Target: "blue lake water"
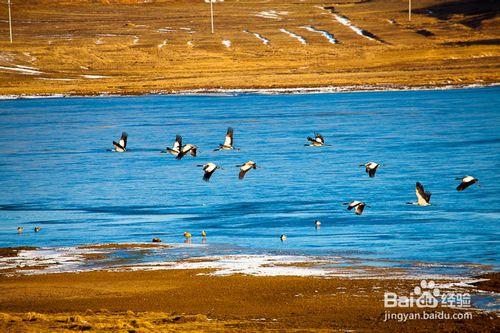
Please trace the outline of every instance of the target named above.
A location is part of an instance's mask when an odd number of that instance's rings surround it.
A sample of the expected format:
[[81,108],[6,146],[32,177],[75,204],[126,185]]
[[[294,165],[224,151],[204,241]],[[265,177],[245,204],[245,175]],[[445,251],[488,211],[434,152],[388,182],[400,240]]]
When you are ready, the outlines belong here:
[[[159,96],[10,100],[0,101],[0,246],[41,246],[54,247],[113,242],[148,242],[155,236],[167,243],[182,243],[184,230],[194,234],[193,243],[201,243],[200,231],[206,229],[208,237],[202,254],[223,250],[227,253],[293,253],[435,263],[476,263],[498,268],[500,231],[500,108],[500,87],[461,90],[285,95],[188,96]],[[199,157],[187,156],[180,161],[159,152],[172,144],[176,134],[182,134],[185,141],[199,145]],[[432,194],[431,207],[418,207],[404,204],[415,199],[415,181],[420,181]],[[228,125],[235,128],[235,143],[242,151],[211,151],[223,141]],[[208,184],[202,181],[202,170],[195,165],[210,161],[222,165]],[[342,202],[361,199],[371,206],[359,217],[347,211]],[[107,152],[123,130],[129,133],[128,153]],[[480,179],[481,187],[475,185],[459,193],[455,189],[459,182],[454,178],[470,174]],[[325,136],[328,147],[304,147],[306,137],[316,131]],[[238,164],[252,159],[262,168],[249,171],[244,181],[238,181]],[[382,164],[375,178],[370,179],[358,165],[372,160]],[[317,218],[323,223],[318,231],[313,225]],[[16,226],[24,226],[25,232],[18,236]],[[285,233],[289,238],[283,244],[278,237]],[[33,233],[34,226],[43,227],[40,233]]]

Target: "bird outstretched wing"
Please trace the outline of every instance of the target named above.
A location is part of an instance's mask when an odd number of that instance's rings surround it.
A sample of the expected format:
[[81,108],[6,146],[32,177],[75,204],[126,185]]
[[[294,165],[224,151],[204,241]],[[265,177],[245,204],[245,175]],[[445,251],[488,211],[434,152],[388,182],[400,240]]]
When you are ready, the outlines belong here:
[[233,144],[233,136],[234,132],[233,128],[229,127],[227,130],[227,131],[224,143],[223,145],[229,147],[231,147]]

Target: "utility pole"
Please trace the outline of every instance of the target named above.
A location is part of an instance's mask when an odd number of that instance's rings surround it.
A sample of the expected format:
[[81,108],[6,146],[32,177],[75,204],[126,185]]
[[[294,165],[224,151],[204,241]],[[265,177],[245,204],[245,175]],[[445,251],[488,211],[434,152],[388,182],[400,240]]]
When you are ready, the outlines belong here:
[[213,6],[213,2],[215,1],[211,0],[208,0],[210,1],[211,17],[211,33],[214,34],[214,23]]
[[10,40],[11,45],[13,43],[12,28],[11,10],[11,0],[8,0],[8,8],[9,24]]
[[411,21],[411,16],[412,0],[409,0],[408,15],[408,20]]

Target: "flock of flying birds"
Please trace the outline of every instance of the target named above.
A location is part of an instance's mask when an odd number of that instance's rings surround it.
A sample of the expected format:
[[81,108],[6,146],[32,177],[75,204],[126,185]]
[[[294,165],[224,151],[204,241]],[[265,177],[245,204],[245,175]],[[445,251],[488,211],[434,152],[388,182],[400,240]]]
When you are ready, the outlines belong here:
[[[192,157],[196,157],[198,148],[196,145],[188,143],[183,145],[181,136],[176,134],[176,138],[172,146],[160,152],[173,155],[176,159],[180,160],[189,153]],[[416,182],[416,192],[417,202],[407,202],[407,204],[422,206],[430,206],[431,192],[425,191],[424,187],[420,182]],[[239,150],[239,148],[234,147],[233,143],[234,131],[230,126],[227,130],[224,143],[220,144],[214,151],[225,150]],[[361,215],[366,207],[370,207],[365,202],[354,200],[354,201],[342,203],[347,206],[347,210],[352,211],[357,215]],[[221,166],[211,162],[205,164],[196,166],[203,168],[204,174],[202,179],[208,182],[216,170],[221,169]],[[238,179],[242,180],[251,169],[257,169],[257,164],[251,160],[236,166],[240,168]],[[456,190],[460,192],[478,182],[477,178],[467,175],[461,178],[455,178],[462,181],[457,187]],[[114,151],[122,153],[127,151],[127,144],[128,136],[126,132],[123,132],[118,142],[113,141]],[[320,133],[315,133],[314,137],[307,137],[308,143],[304,146],[319,147],[328,146],[325,142],[324,138]],[[364,168],[369,177],[373,178],[381,164],[374,162],[370,162],[358,165]],[[186,232],[183,234],[187,239],[192,237],[190,233]],[[317,228],[321,225],[321,221],[314,221]],[[18,232],[23,233],[23,227],[18,227]],[[281,235],[281,241],[286,240],[286,235]],[[35,226],[35,232],[39,232],[41,228]],[[205,231],[202,231],[202,238],[206,237]],[[155,237],[154,242],[161,241]]]
[[[198,146],[190,143],[183,145],[181,136],[177,135],[172,147],[168,147],[161,153],[170,153],[178,159],[182,159],[187,153],[196,158]],[[426,206],[430,205],[431,193],[425,190],[423,185],[419,182],[416,182],[416,192],[417,202],[408,202],[407,204],[422,206]],[[234,130],[230,126],[227,130],[224,142],[220,146],[213,151],[226,150],[240,150],[233,146]],[[366,207],[370,207],[364,202],[355,200],[355,201],[343,203],[349,211],[354,210],[355,215],[361,215]],[[222,168],[219,165],[209,162],[198,166],[203,168],[204,174],[202,179],[208,182],[215,171]],[[307,137],[308,142],[305,146],[319,147],[326,146],[324,137],[320,133],[315,133],[314,137]],[[456,178],[456,180],[462,180],[456,189],[461,191],[478,182],[477,178],[468,175],[461,178]],[[114,151],[119,152],[127,152],[127,142],[128,136],[126,132],[123,132],[118,143],[113,140]],[[246,173],[253,169],[257,169],[257,164],[250,160],[243,164],[237,165],[240,169],[239,175],[239,179],[244,179]],[[359,166],[364,167],[366,172],[370,178],[374,178],[378,169],[381,165],[375,162],[368,162]]]

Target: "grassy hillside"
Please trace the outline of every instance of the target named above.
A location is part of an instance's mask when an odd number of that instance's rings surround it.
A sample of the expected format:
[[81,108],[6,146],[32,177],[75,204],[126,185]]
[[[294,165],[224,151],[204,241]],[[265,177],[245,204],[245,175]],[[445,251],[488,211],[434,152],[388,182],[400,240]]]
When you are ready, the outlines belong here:
[[27,1],[13,1],[14,44],[8,42],[7,8],[2,4],[0,11],[0,94],[67,93],[71,94],[168,92],[187,89],[230,88],[250,88],[363,85],[442,85],[498,82],[500,46],[498,4],[495,0],[455,1],[429,0],[415,1],[412,22],[408,21],[407,0],[338,0],[334,1],[300,0],[289,1],[263,0],[242,1],[230,0],[215,4],[215,34],[210,33],[210,5],[200,0],[150,1],[117,0],[83,1]]

